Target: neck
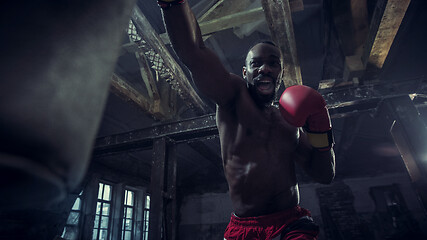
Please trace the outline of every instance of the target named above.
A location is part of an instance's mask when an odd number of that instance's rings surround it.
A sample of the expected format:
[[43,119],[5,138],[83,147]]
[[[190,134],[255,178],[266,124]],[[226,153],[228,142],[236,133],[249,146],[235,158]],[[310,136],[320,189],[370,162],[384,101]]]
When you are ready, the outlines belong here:
[[258,108],[263,109],[265,109],[269,107],[273,104],[274,96],[261,96],[257,93],[254,85],[250,84],[248,84],[248,89],[251,96]]

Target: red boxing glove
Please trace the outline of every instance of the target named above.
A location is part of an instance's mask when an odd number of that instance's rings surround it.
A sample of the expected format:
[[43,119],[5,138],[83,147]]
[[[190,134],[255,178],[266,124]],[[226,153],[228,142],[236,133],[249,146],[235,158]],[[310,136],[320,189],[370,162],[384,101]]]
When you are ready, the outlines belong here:
[[299,127],[304,127],[307,133],[308,138],[312,146],[317,149],[325,151],[331,149],[334,143],[331,128],[331,124],[329,115],[325,100],[323,98],[317,91],[309,87],[301,85],[296,85],[287,88],[283,93],[279,101],[279,105],[280,111],[284,119],[294,126]]

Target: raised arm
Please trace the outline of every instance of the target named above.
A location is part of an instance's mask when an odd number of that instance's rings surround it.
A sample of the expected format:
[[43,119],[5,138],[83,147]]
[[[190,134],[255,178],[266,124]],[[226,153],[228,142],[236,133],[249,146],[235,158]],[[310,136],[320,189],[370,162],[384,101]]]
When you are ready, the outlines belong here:
[[203,42],[200,29],[188,3],[184,0],[171,1],[170,7],[165,7],[167,4],[163,1],[159,1],[159,6],[163,2],[164,4],[162,8],[163,16],[167,31],[173,47],[177,54],[184,64],[188,67],[191,72],[196,85],[200,91],[219,105],[226,105],[235,97],[239,88],[239,77],[231,74],[226,70],[214,52],[206,47]]

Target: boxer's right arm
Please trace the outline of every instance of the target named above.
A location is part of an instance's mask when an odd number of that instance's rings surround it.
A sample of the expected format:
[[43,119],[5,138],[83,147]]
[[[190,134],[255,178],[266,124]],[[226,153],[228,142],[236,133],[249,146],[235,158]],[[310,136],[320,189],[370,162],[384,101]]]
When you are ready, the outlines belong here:
[[219,59],[213,51],[205,47],[202,38],[200,29],[188,3],[185,1],[181,4],[171,5],[170,7],[162,8],[163,16],[167,31],[173,47],[177,54],[184,64],[188,67],[191,72],[196,85],[200,91],[219,105],[225,105],[232,101],[236,95],[239,88],[238,80],[236,80],[237,76],[229,73],[222,64]]

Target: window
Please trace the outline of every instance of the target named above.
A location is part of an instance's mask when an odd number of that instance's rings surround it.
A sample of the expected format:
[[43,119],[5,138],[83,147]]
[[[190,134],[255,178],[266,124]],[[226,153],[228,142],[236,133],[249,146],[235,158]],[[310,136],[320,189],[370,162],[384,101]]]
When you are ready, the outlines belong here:
[[134,192],[129,190],[125,190],[124,203],[124,212],[123,217],[122,230],[121,239],[124,240],[132,240],[132,236],[134,219]]
[[147,195],[145,201],[144,211],[143,226],[143,240],[148,240],[149,222],[150,203],[150,197],[151,196]]
[[111,191],[111,185],[103,183],[99,183],[98,199],[97,202],[95,219],[94,223],[93,236],[92,240],[107,240],[109,232],[109,224],[111,208],[111,198],[112,200]]
[[75,240],[78,238],[79,232],[79,227],[81,212],[82,198],[83,190],[78,196],[75,201],[73,205],[70,213],[67,220],[61,237],[68,240]]

